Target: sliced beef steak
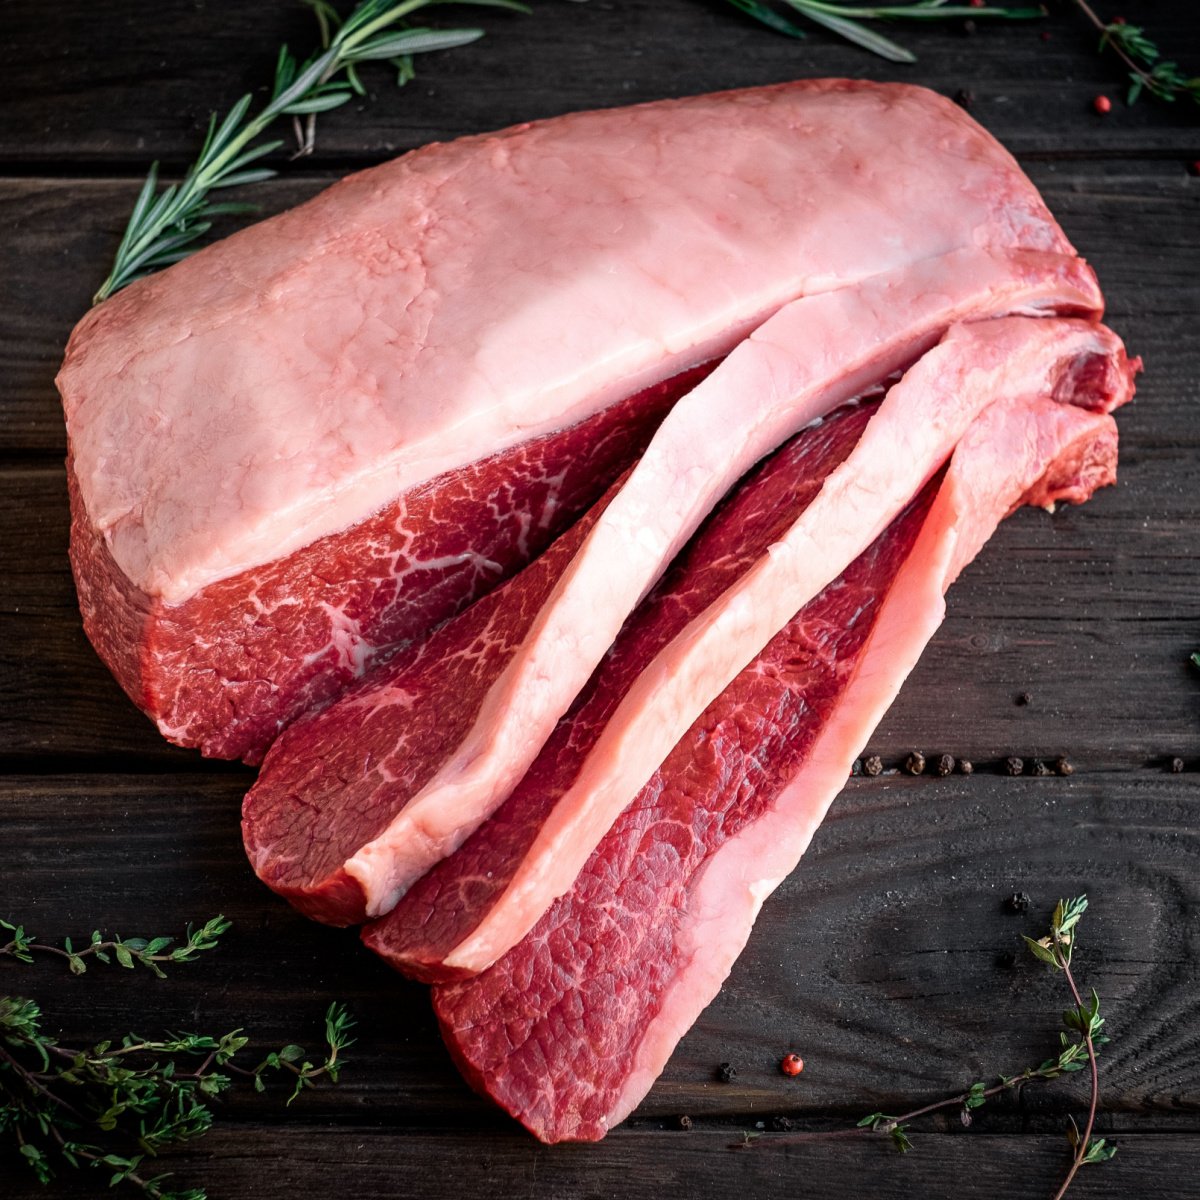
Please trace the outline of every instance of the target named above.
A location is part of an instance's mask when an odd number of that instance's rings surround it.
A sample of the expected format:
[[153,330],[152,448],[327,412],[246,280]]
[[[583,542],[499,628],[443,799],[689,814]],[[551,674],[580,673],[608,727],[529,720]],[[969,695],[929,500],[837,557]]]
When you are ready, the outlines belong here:
[[[460,844],[512,790],[610,645],[625,618],[713,504],[747,468],[794,431],[916,357],[960,316],[1059,308],[1088,311],[1100,304],[1093,277],[1079,259],[1031,252],[1001,258],[974,250],[955,253],[836,292],[805,298],[783,308],[672,408],[631,474],[571,554],[532,622],[521,589],[509,589],[503,602],[515,605],[501,663],[492,644],[478,653],[489,659],[488,685],[460,695],[447,669],[445,687],[397,687],[404,660],[381,669],[348,701],[278,745],[246,803],[247,850],[261,877],[313,914],[341,924],[386,912],[413,881]],[[964,407],[942,390],[936,401],[946,409],[927,420],[923,456],[904,462],[899,485],[882,494],[872,517],[875,532],[910,498],[965,425]],[[837,520],[853,539],[827,543],[835,559],[810,594],[828,582],[874,535],[854,519],[856,510]],[[454,735],[438,742],[436,767],[410,757],[415,731],[428,723]],[[349,769],[346,748],[368,703],[371,707],[371,754]],[[460,635],[440,632],[422,664],[460,655],[471,625],[459,623]],[[659,760],[641,760],[643,777]],[[331,890],[332,870],[343,882]],[[507,621],[501,610],[488,620]]]
[[[261,878],[306,913],[341,924],[364,920],[373,866],[381,844],[395,847],[384,870],[392,881],[419,878],[428,865],[429,839],[408,802],[457,738],[486,684],[505,666],[559,576],[611,497],[606,497],[588,516],[515,579],[441,628],[419,648],[382,668],[327,710],[290,728],[275,744],[243,806],[243,833],[250,859]],[[623,637],[620,669],[629,682],[663,644],[784,532],[794,517],[815,497],[827,475],[852,451],[868,421],[870,406],[846,408],[772,460],[739,501],[723,509],[716,529],[706,529],[638,615],[643,635]],[[560,742],[552,741],[541,759],[552,762],[563,751]],[[726,554],[731,530],[736,538],[736,549]],[[437,814],[444,823],[454,818],[452,811]]]
[[[589,500],[539,457],[537,439],[575,429],[558,446],[598,472],[589,482],[593,499],[615,473],[593,420],[642,390],[725,353],[783,306],[964,251],[1071,258],[1070,245],[1010,156],[955,105],[920,88],[842,81],[805,82],[559,118],[426,149],[345,180],[299,208],[257,225],[130,287],[87,314],[73,334],[59,379],[70,441],[75,565],[86,627],[121,682],[172,739],[216,755],[258,757],[279,726],[341,687],[380,647],[450,613],[550,541],[555,507],[579,511]],[[673,527],[666,550],[687,540],[686,521]],[[443,511],[462,527],[450,534]]]
[[[618,487],[620,480],[581,520],[514,578],[375,670],[329,707],[295,723],[274,743],[242,808],[242,832],[248,856],[258,876],[308,916],[334,924],[358,923],[368,917],[360,858],[369,861],[371,841],[395,824],[405,805],[456,748],[481,701],[520,644],[556,582]],[[428,840],[418,822],[409,821],[407,843],[410,854],[423,861]],[[399,858],[392,872],[405,869]]]
[[989,407],[959,444],[949,468],[833,583],[805,606],[697,720],[595,849],[570,891],[557,900],[529,935],[481,976],[434,988],[435,1009],[446,1043],[465,1077],[545,1141],[598,1139],[632,1110],[655,1080],[677,1042],[717,991],[748,936],[763,901],[797,862],[865,741],[943,617],[943,591],[1007,512],[1019,504],[1083,499],[1115,475],[1116,433],[1112,417],[1041,399]]
[[[564,893],[612,822],[702,711],[795,613],[865,550],[949,457],[972,423],[993,402],[1018,403],[1049,394],[1066,403],[1106,410],[1126,401],[1131,390],[1129,365],[1116,335],[1084,321],[1017,317],[957,326],[891,389],[847,457],[830,471],[814,496],[803,471],[790,494],[789,485],[815,436],[808,432],[749,481],[715,517],[679,565],[628,623],[574,710],[565,717],[523,779],[491,819],[407,892],[390,914],[367,931],[367,943],[403,972],[426,980],[451,979],[482,971],[524,936],[556,897]],[[774,516],[770,526],[749,523],[742,512],[762,503]]]
[[299,715],[331,699],[359,677],[378,654],[425,634],[537,556],[593,503],[608,484],[641,453],[670,405],[712,368],[705,366],[648,389],[558,434],[547,435],[427,482],[345,533],[329,535],[292,554],[213,584],[179,605],[168,605],[135,588],[114,561],[105,541],[84,519],[73,472],[68,474],[73,502],[71,554],[86,631],[105,662],[138,705],[155,716],[166,737],[212,756],[258,761],[279,732]]

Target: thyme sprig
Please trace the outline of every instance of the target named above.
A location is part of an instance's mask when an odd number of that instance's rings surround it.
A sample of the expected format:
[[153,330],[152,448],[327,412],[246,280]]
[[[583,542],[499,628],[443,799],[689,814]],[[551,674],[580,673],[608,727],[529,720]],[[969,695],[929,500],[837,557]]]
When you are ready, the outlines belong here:
[[1053,1200],[1061,1200],[1081,1166],[1111,1160],[1117,1148],[1102,1138],[1093,1139],[1092,1135],[1099,1096],[1097,1047],[1109,1040],[1101,1031],[1105,1022],[1100,1013],[1100,1000],[1093,987],[1089,1001],[1084,1001],[1071,969],[1071,963],[1076,940],[1076,928],[1088,905],[1087,896],[1082,896],[1068,901],[1059,901],[1052,916],[1049,936],[1036,941],[1025,937],[1026,943],[1039,959],[1064,975],[1076,1006],[1063,1012],[1064,1022],[1079,1038],[1086,1051],[1091,1083],[1089,1109],[1084,1131],[1080,1133],[1073,1120],[1068,1137],[1074,1152],[1070,1169]]
[[303,0],[314,10],[321,32],[321,49],[300,62],[284,45],[278,55],[268,103],[252,114],[253,95],[243,95],[221,120],[213,113],[200,153],[181,181],[159,190],[158,163],[152,165],[134,207],[109,274],[93,296],[97,304],[135,280],[189,256],[217,216],[255,213],[257,206],[208,199],[217,190],[266,180],[277,173],[260,161],[284,145],[283,140],[257,141],[277,119],[290,115],[295,123],[299,155],[312,152],[316,117],[366,93],[356,68],[368,62],[387,61],[395,67],[400,86],[413,78],[413,55],[463,46],[483,36],[483,29],[471,27],[441,29],[409,25],[406,20],[423,9],[448,3],[528,12],[527,6],[515,0],[363,0],[343,19],[328,0]]
[[860,1119],[854,1128],[825,1133],[798,1133],[765,1137],[757,1133],[747,1133],[735,1149],[757,1144],[782,1145],[814,1139],[874,1133],[887,1135],[902,1154],[914,1148],[908,1133],[910,1122],[936,1111],[957,1108],[964,1127],[973,1124],[973,1112],[994,1097],[1028,1083],[1049,1081],[1089,1068],[1091,1084],[1088,1118],[1081,1134],[1073,1119],[1067,1136],[1073,1151],[1071,1166],[1053,1200],[1061,1200],[1082,1166],[1107,1161],[1117,1153],[1117,1147],[1103,1138],[1092,1138],[1099,1093],[1097,1059],[1100,1047],[1110,1041],[1103,1031],[1105,1020],[1100,1011],[1100,1000],[1094,988],[1085,1001],[1070,968],[1077,928],[1088,905],[1086,896],[1058,902],[1051,919],[1049,935],[1040,939],[1023,938],[1035,957],[1064,975],[1075,1004],[1062,1014],[1066,1030],[1061,1032],[1059,1054],[1010,1076],[1000,1075],[991,1087],[979,1080],[964,1091],[901,1114],[873,1112]]
[[[868,21],[978,19],[1023,20],[1045,17],[1046,13],[1042,6],[1010,7],[955,5],[943,0],[917,0],[907,3],[876,5],[837,3],[827,0],[781,0],[785,5],[802,17],[887,60],[902,63],[912,63],[918,60],[912,52],[861,22]],[[775,31],[794,37],[806,36],[803,28],[771,6],[766,0],[727,0],[737,9]]]
[[186,963],[194,960],[197,955],[215,948],[219,939],[230,927],[230,922],[219,914],[197,929],[189,925],[183,942],[169,949],[177,939],[166,937],[122,939],[119,935],[111,939],[104,939],[99,931],[93,931],[89,943],[81,949],[76,949],[71,938],[65,938],[62,947],[39,942],[22,927],[0,919],[0,929],[8,930],[11,936],[8,942],[0,946],[0,957],[7,957],[25,963],[33,963],[35,953],[55,956],[65,960],[72,974],[81,975],[87,971],[87,959],[94,958],[107,966],[115,960],[123,968],[132,969],[139,963],[160,978],[166,978],[162,964]]
[[1073,0],[1074,4],[1101,35],[1099,45],[1100,52],[1109,50],[1122,60],[1129,72],[1130,84],[1126,97],[1127,103],[1132,106],[1145,90],[1163,101],[1173,102],[1179,96],[1188,96],[1200,104],[1200,76],[1188,76],[1176,61],[1163,58],[1157,44],[1148,37],[1143,27],[1126,23],[1122,20],[1103,22],[1087,0]]
[[143,1164],[164,1149],[203,1136],[213,1123],[212,1102],[232,1088],[235,1077],[250,1081],[258,1092],[265,1091],[268,1072],[285,1071],[295,1078],[288,1104],[320,1078],[338,1079],[353,1022],[341,1004],[331,1004],[325,1018],[326,1049],[320,1061],[311,1061],[299,1045],[288,1045],[266,1055],[254,1068],[244,1068],[233,1061],[250,1041],[239,1028],[217,1037],[190,1033],[169,1034],[156,1041],[128,1033],[118,1044],[105,1040],[83,1049],[66,1048],[41,1031],[41,1008],[31,998],[0,996],[0,1135],[12,1134],[21,1156],[41,1183],[48,1183],[63,1164],[76,1168],[89,1165],[108,1172],[110,1186],[127,1182],[153,1200],[206,1200],[203,1189],[171,1190],[164,1185],[170,1174],[147,1175]]

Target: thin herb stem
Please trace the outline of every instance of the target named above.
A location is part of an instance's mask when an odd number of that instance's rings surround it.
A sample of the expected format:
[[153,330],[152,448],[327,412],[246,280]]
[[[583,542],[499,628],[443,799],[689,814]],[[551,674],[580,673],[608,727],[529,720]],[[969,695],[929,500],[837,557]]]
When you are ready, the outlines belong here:
[[[322,49],[301,63],[283,46],[278,55],[270,98],[258,112],[251,114],[252,94],[242,96],[219,123],[214,113],[199,155],[179,181],[159,190],[157,164],[153,164],[133,209],[109,274],[92,299],[97,304],[141,277],[188,256],[211,227],[213,217],[256,211],[255,207],[237,203],[212,203],[208,196],[217,189],[263,181],[277,173],[260,162],[284,143],[258,140],[277,119],[291,116],[298,157],[313,152],[317,116],[366,94],[355,68],[361,64],[385,60],[395,66],[399,85],[412,78],[411,56],[466,45],[484,36],[479,28],[432,29],[408,26],[405,19],[420,10],[446,0],[361,0],[343,20],[329,0],[304,0],[317,16]],[[524,13],[529,11],[520,0],[456,0],[465,7],[489,7]]]
[[1089,0],[1069,0],[1101,36],[1100,50],[1110,49],[1127,66],[1132,83],[1127,95],[1127,103],[1134,104],[1144,88],[1161,100],[1171,101],[1182,95],[1189,95],[1200,103],[1200,76],[1187,77],[1176,62],[1163,58],[1157,45],[1146,34],[1142,27],[1130,24],[1119,18],[1107,23],[1098,15]]
[[[1075,5],[1103,36],[1108,28],[1108,24],[1102,20],[1088,2],[1088,0],[1071,0]],[[1133,71],[1139,74],[1143,74],[1141,66],[1130,57],[1118,43],[1112,42],[1112,49],[1126,64]]]
[[[1000,1076],[1001,1082],[986,1088],[964,1092],[927,1104],[904,1113],[895,1115],[873,1114],[882,1118],[878,1123],[860,1124],[854,1127],[837,1130],[803,1132],[774,1135],[766,1142],[770,1145],[784,1145],[820,1139],[864,1136],[882,1132],[890,1132],[894,1128],[931,1113],[948,1108],[962,1108],[970,1101],[980,1102],[1021,1086],[1029,1082],[1048,1081],[1058,1077],[1061,1072],[1056,1068],[1048,1068],[1044,1065],[1038,1068],[1027,1068],[1013,1077]],[[760,1143],[756,1140],[735,1143],[734,1148],[741,1148]]]
[[[1099,1094],[1098,1064],[1090,1026],[1085,1022],[1083,1034],[1088,1056],[1090,1072],[1090,1104],[1085,1128],[1077,1144],[1070,1169],[1053,1200],[1062,1200],[1087,1156],[1095,1121]],[[1084,1013],[1084,1003],[1070,968],[1069,954],[1064,960],[1060,951],[1055,950],[1062,964],[1063,971],[1079,1012]]]
[[84,1116],[66,1100],[56,1094],[40,1081],[44,1077],[30,1071],[14,1056],[0,1045],[0,1061],[7,1065],[33,1092],[48,1100],[80,1122],[85,1120]]
[[[302,1046],[290,1044],[266,1055],[252,1070],[233,1062],[250,1040],[238,1029],[218,1037],[172,1032],[159,1042],[128,1034],[117,1044],[105,1040],[83,1049],[67,1049],[41,1032],[42,1012],[34,1000],[0,995],[0,1133],[11,1135],[21,1156],[43,1184],[64,1164],[75,1168],[90,1164],[110,1171],[110,1185],[124,1182],[138,1188],[151,1200],[205,1200],[201,1189],[169,1191],[162,1184],[169,1176],[146,1177],[140,1164],[166,1147],[202,1136],[213,1124],[212,1102],[231,1088],[235,1076],[246,1079],[260,1092],[267,1090],[266,1078],[270,1072],[286,1072],[295,1080],[287,1104],[324,1076],[336,1083],[354,1024],[342,1004],[331,1004],[325,1013],[325,1053],[309,1061]],[[19,936],[25,954],[29,939]]]
[[[887,60],[902,63],[914,63],[916,55],[862,22],[869,21],[932,21],[962,19],[1028,20],[1042,18],[1047,14],[1041,5],[1015,8],[948,4],[943,0],[915,0],[909,3],[860,6],[821,0],[781,0],[784,4],[802,18],[826,29],[840,37]],[[783,15],[766,0],[727,0],[738,10],[779,33],[798,38],[805,36],[805,30]]]
[[860,1120],[854,1128],[825,1132],[805,1132],[764,1137],[752,1132],[730,1148],[741,1148],[758,1144],[778,1146],[820,1139],[886,1133],[902,1153],[913,1148],[906,1132],[909,1122],[943,1109],[959,1108],[964,1126],[972,1123],[971,1112],[997,1095],[1033,1081],[1048,1081],[1083,1069],[1085,1058],[1090,1072],[1090,1101],[1087,1121],[1082,1135],[1072,1122],[1069,1138],[1073,1149],[1072,1165],[1053,1199],[1062,1200],[1082,1166],[1109,1160],[1117,1149],[1102,1139],[1092,1140],[1099,1097],[1098,1046],[1109,1039],[1101,1032],[1106,1020],[1100,1014],[1100,999],[1093,988],[1090,1002],[1084,1000],[1070,966],[1079,922],[1087,909],[1086,895],[1067,901],[1059,901],[1051,918],[1049,935],[1038,940],[1023,938],[1031,952],[1042,962],[1064,974],[1076,1006],[1062,1015],[1066,1029],[1078,1035],[1077,1041],[1067,1033],[1060,1033],[1060,1054],[1013,1076],[999,1076],[999,1082],[989,1087],[978,1081],[965,1091],[949,1097],[918,1106],[902,1114],[872,1113]]
[[0,959],[6,958],[27,964],[32,963],[36,954],[49,955],[66,961],[73,975],[87,972],[87,960],[92,958],[108,966],[115,960],[123,968],[130,969],[139,963],[160,978],[166,978],[162,965],[192,962],[197,955],[215,948],[219,939],[231,925],[221,914],[197,928],[188,927],[184,940],[177,945],[172,937],[103,939],[98,931],[93,931],[88,945],[77,949],[70,938],[64,939],[62,947],[38,941],[22,927],[0,919],[0,927],[13,933],[11,939],[0,947]]

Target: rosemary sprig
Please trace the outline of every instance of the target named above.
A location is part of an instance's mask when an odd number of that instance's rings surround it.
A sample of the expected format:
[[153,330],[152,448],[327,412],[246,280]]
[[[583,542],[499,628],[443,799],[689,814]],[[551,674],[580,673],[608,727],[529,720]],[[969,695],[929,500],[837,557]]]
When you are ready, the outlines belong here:
[[907,1131],[911,1122],[932,1112],[957,1107],[963,1126],[971,1125],[974,1111],[993,1097],[1028,1083],[1048,1081],[1089,1068],[1091,1080],[1090,1107],[1084,1131],[1080,1133],[1073,1120],[1067,1137],[1074,1151],[1071,1166],[1053,1200],[1062,1200],[1081,1166],[1107,1161],[1114,1156],[1118,1148],[1102,1138],[1091,1138],[1099,1096],[1097,1060],[1100,1047],[1108,1042],[1098,996],[1093,988],[1089,1000],[1084,1001],[1070,968],[1077,927],[1088,905],[1086,896],[1059,902],[1053,913],[1048,936],[1038,940],[1023,938],[1037,958],[1064,974],[1075,1004],[1062,1015],[1067,1030],[1061,1033],[1059,1054],[1012,1076],[1001,1075],[992,1087],[979,1080],[964,1091],[898,1115],[876,1111],[860,1119],[854,1128],[825,1133],[802,1133],[766,1136],[750,1132],[731,1148],[741,1149],[755,1144],[784,1145],[815,1139],[873,1133],[886,1134],[902,1154],[914,1148]]
[[1122,19],[1105,23],[1086,0],[1073,0],[1074,4],[1101,35],[1099,46],[1100,51],[1110,50],[1121,59],[1129,71],[1130,85],[1126,98],[1128,105],[1134,105],[1144,90],[1164,101],[1173,102],[1177,97],[1186,96],[1200,104],[1200,76],[1187,76],[1175,60],[1163,59],[1156,43],[1147,36],[1143,27],[1125,23]]
[[261,181],[277,174],[260,161],[283,145],[283,140],[255,141],[280,117],[291,116],[297,124],[298,154],[309,154],[314,146],[315,117],[366,93],[356,70],[362,63],[391,61],[401,86],[412,78],[413,55],[465,45],[483,36],[479,28],[437,29],[407,25],[407,19],[425,8],[450,3],[528,12],[527,6],[515,0],[363,0],[343,20],[328,0],[304,0],[314,11],[321,31],[322,49],[301,62],[284,46],[279,51],[269,100],[257,113],[251,114],[252,95],[242,95],[220,122],[214,112],[198,158],[187,170],[182,181],[158,191],[158,163],[152,165],[132,213],[109,274],[92,299],[97,304],[137,279],[190,255],[216,217],[258,211],[254,205],[210,201],[209,194],[220,189]]
[[190,962],[199,954],[215,948],[218,940],[230,927],[229,921],[219,914],[197,929],[189,925],[183,943],[167,950],[176,939],[169,937],[103,939],[99,931],[93,931],[88,946],[76,950],[70,937],[63,940],[63,948],[39,942],[22,927],[0,919],[0,928],[10,932],[11,939],[0,947],[0,957],[7,957],[26,963],[33,963],[35,953],[56,956],[66,960],[72,974],[81,975],[87,971],[87,958],[94,958],[107,966],[115,960],[121,966],[131,970],[139,963],[160,978],[166,978],[161,964]]
[[[173,1032],[154,1040],[130,1032],[118,1042],[103,1040],[84,1048],[66,1048],[42,1031],[42,1012],[36,1000],[15,996],[0,996],[0,1137],[11,1134],[20,1155],[41,1182],[47,1183],[61,1166],[94,1166],[108,1173],[110,1186],[126,1182],[152,1200],[206,1200],[203,1189],[169,1190],[166,1174],[146,1174],[144,1163],[165,1148],[201,1137],[213,1125],[213,1103],[241,1079],[263,1093],[270,1075],[280,1073],[292,1077],[288,1105],[321,1077],[337,1082],[354,1024],[343,1004],[331,1003],[325,1015],[325,1051],[311,1059],[300,1045],[289,1044],[267,1054],[252,1068],[234,1062],[250,1041],[240,1028],[218,1036]],[[187,941],[168,954],[166,938],[103,941],[97,933],[88,947],[77,952],[36,942],[21,926],[2,923],[14,935],[0,951],[13,960],[29,963],[37,951],[67,958],[73,973],[83,974],[87,957],[131,967],[139,961],[161,976],[160,962],[189,962],[196,954],[213,948],[230,923],[219,917],[188,933]]]
[[[909,3],[874,5],[835,3],[824,0],[783,0],[784,4],[801,16],[890,61],[904,63],[917,62],[916,56],[910,51],[865,25],[861,21],[982,19],[1024,20],[1044,17],[1046,13],[1042,6],[1008,7],[953,5],[944,0],[915,0]],[[770,6],[765,0],[727,0],[736,8],[775,31],[794,37],[806,36],[802,28]]]

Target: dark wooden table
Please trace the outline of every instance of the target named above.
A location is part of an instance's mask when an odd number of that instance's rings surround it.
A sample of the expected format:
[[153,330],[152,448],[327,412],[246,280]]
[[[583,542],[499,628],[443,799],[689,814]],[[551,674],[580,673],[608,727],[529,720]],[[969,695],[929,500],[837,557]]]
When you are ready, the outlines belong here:
[[[221,1198],[609,1196],[1050,1197],[1067,1162],[1066,1119],[1085,1105],[1082,1078],[1029,1089],[981,1109],[970,1131],[952,1113],[913,1131],[917,1152],[899,1158],[884,1138],[816,1139],[731,1151],[743,1132],[782,1115],[811,1132],[845,1128],[869,1110],[901,1111],[1054,1053],[1063,986],[1019,949],[1020,933],[1040,933],[1054,899],[1086,891],[1092,900],[1076,962],[1104,999],[1113,1040],[1103,1056],[1100,1131],[1121,1145],[1114,1162],[1084,1171],[1078,1197],[1200,1196],[1200,675],[1186,660],[1200,644],[1200,281],[1199,109],[1146,101],[1098,118],[1089,105],[1098,92],[1121,96],[1120,74],[1067,3],[1040,25],[898,30],[922,57],[917,67],[893,67],[817,32],[799,45],[761,30],[714,0],[539,1],[535,17],[483,14],[491,36],[475,46],[419,62],[419,80],[398,93],[381,68],[362,107],[322,118],[317,155],[255,190],[268,211],[301,200],[344,172],[425,142],[564,111],[825,73],[903,79],[973,96],[972,112],[1016,153],[1105,284],[1112,323],[1148,364],[1137,402],[1122,414],[1122,481],[1081,510],[1022,513],[1007,523],[951,594],[950,617],[871,744],[892,765],[911,747],[973,758],[975,776],[852,780],[797,872],[766,906],[747,952],[638,1112],[599,1146],[541,1147],[462,1085],[438,1040],[424,990],[393,977],[348,934],[308,924],[256,883],[241,854],[237,806],[252,773],[167,746],[121,694],[82,636],[67,564],[63,429],[52,380],[67,333],[102,276],[149,159],[185,164],[209,113],[265,80],[278,42],[309,45],[311,18],[290,2],[10,0],[0,8],[0,571],[0,824],[4,848],[0,909],[49,940],[92,930],[166,934],[221,910],[235,922],[220,951],[163,982],[117,970],[71,979],[53,963],[0,966],[0,990],[35,994],[66,1041],[128,1030],[248,1028],[259,1045],[315,1037],[327,1001],[346,999],[359,1022],[359,1042],[342,1082],[284,1108],[279,1097],[232,1099],[213,1133],[164,1165]],[[1188,0],[1127,4],[1192,70],[1200,70],[1200,25]],[[39,1190],[12,1156],[0,1158],[2,1196],[101,1194],[103,1179],[83,1176]],[[1072,759],[1072,777],[1005,777],[999,764],[1008,755]],[[799,1080],[785,1080],[775,1064],[792,1047],[808,1061]],[[1034,900],[1023,916],[1002,903],[1018,889]],[[738,1066],[735,1083],[715,1079],[720,1062]]]

